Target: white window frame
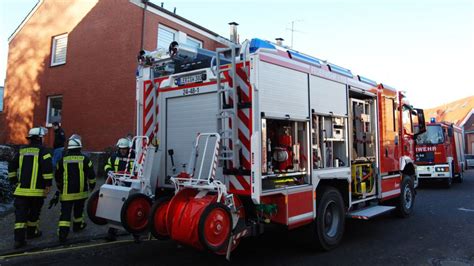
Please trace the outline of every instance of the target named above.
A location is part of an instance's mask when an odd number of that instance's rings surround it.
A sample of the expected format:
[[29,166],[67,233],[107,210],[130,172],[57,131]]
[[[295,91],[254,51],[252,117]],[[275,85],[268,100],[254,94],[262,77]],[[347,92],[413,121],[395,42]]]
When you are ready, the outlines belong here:
[[[52,40],[51,57],[51,66],[55,66],[62,65],[66,63],[68,40],[68,34],[66,33],[67,34],[63,34],[55,36],[54,36]],[[64,57],[64,61],[56,62],[55,61],[56,48],[57,40],[61,39],[62,38],[66,38],[66,53]]]
[[178,31],[174,29],[161,24],[158,25],[157,34],[157,44],[156,46],[158,50],[159,46],[158,47],[159,39],[160,38],[159,33],[160,28],[167,31],[172,32],[174,35],[174,41],[178,41],[179,36],[178,35],[179,31]]
[[[52,123],[50,123],[49,119],[50,111],[51,99],[59,98],[63,98],[63,95],[56,95],[52,96],[47,96],[47,104],[46,121],[46,127],[52,127]],[[62,122],[61,120],[60,124]],[[61,118],[62,120],[62,117]]]
[[203,42],[200,40],[192,37],[188,35],[187,38],[188,39],[195,42],[199,43],[199,48],[203,48]]

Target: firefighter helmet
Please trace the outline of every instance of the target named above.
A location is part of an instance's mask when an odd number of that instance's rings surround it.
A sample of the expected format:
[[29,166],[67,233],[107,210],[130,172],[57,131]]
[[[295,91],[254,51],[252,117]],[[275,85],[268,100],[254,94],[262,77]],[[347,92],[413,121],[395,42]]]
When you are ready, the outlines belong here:
[[116,146],[119,148],[130,148],[130,141],[126,138],[120,138],[117,143]]
[[68,141],[68,149],[77,149],[82,148],[82,142],[80,137],[77,136],[79,135],[75,135],[71,137],[70,137]]
[[42,127],[36,127],[29,130],[28,136],[27,138],[35,137],[39,137],[41,138],[46,135],[47,131],[47,129]]

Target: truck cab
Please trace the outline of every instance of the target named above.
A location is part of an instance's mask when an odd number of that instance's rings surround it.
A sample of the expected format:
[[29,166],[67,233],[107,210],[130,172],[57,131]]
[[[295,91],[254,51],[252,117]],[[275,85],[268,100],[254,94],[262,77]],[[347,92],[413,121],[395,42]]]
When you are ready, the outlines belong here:
[[416,154],[417,176],[419,180],[440,180],[444,182],[447,187],[451,186],[453,180],[462,182],[463,174],[463,166],[462,131],[460,128],[445,122],[432,122],[428,124],[426,132],[417,136],[416,141]]

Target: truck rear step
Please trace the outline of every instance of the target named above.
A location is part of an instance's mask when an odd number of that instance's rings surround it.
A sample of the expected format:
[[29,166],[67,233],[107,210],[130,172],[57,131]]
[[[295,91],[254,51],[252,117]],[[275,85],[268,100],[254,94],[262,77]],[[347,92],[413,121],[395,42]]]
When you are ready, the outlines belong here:
[[393,210],[396,207],[390,206],[384,206],[376,205],[378,206],[373,206],[366,208],[349,212],[347,215],[349,218],[367,220],[374,217]]

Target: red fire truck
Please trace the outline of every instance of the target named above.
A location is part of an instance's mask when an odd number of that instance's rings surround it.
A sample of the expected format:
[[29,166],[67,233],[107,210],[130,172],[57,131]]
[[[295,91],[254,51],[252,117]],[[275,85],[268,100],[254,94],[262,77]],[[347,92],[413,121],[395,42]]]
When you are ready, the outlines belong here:
[[258,39],[253,39],[242,44],[231,43],[228,48],[220,48],[215,52],[183,46],[173,41],[168,51],[141,52],[137,83],[138,134],[143,136],[137,145],[137,173],[116,173],[89,201],[89,214],[94,221],[137,234],[149,231],[158,239],[171,239],[179,243],[229,256],[242,238],[263,233],[266,223],[284,224],[289,230],[312,224],[314,242],[325,251],[336,247],[342,239],[346,217],[366,220],[377,215],[395,210],[404,218],[413,212],[415,196],[414,136],[424,131],[423,110],[412,108],[403,93],[353,73],[349,70],[288,48],[282,45]]
[[453,180],[460,183],[463,181],[464,159],[462,129],[452,124],[445,122],[436,123],[433,119],[427,126],[426,132],[417,136],[416,141],[416,154],[417,176],[419,181],[438,179],[442,180],[448,188],[452,185]]

